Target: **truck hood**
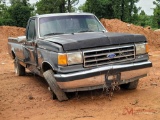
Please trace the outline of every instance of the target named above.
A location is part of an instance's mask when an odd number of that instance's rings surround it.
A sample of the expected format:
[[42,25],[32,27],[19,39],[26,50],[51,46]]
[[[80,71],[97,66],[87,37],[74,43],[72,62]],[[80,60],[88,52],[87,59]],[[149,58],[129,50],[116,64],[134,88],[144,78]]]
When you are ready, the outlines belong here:
[[119,33],[112,33],[109,32],[105,33],[80,33],[70,34],[58,35],[43,39],[46,41],[55,43],[61,45],[65,51],[76,50],[78,50],[86,48],[100,47],[110,45],[116,45],[132,43],[143,42],[147,41],[146,40],[145,36],[137,34],[133,34]]

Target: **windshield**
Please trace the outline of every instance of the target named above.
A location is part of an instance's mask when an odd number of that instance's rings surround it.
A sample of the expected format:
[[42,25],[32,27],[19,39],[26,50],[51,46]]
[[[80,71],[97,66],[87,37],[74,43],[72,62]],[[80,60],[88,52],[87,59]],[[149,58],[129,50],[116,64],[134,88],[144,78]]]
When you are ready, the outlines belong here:
[[50,35],[65,34],[75,33],[86,32],[100,32],[105,30],[104,28],[94,16],[90,15],[71,15],[69,16],[58,16],[48,17],[40,18],[39,21],[39,27],[40,35],[41,37]]

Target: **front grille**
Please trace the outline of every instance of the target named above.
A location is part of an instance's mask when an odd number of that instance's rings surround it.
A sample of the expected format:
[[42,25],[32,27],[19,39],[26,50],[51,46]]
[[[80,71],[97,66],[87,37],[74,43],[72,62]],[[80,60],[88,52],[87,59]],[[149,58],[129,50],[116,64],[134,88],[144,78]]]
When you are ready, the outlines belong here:
[[135,59],[135,49],[134,45],[124,45],[126,46],[122,45],[124,46],[118,46],[106,48],[95,49],[93,50],[88,50],[83,52],[84,60],[84,67],[88,67],[97,66],[101,65],[114,63],[123,62]]

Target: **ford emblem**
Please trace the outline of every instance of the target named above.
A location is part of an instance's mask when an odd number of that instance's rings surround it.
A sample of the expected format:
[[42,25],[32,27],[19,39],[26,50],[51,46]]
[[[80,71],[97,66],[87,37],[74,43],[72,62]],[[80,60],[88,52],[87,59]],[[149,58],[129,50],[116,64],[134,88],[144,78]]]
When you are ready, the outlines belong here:
[[111,53],[107,55],[107,58],[113,59],[112,58],[116,57],[116,54],[112,53]]

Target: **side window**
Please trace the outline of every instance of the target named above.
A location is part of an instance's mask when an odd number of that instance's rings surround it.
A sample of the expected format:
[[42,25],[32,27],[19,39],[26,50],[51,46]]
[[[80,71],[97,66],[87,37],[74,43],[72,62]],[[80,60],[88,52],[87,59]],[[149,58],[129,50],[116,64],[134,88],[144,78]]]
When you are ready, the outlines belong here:
[[35,27],[35,20],[30,20],[29,23],[27,34],[27,41],[33,41],[34,40],[36,36]]

